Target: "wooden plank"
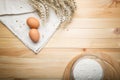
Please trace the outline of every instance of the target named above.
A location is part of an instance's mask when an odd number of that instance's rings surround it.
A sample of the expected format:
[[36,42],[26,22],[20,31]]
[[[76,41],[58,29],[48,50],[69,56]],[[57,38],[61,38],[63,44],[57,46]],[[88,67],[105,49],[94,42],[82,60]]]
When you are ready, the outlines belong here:
[[75,18],[120,18],[120,8],[78,8],[75,15]]
[[[120,39],[86,39],[72,38],[66,38],[62,39],[62,38],[57,39],[57,37],[55,40],[53,37],[45,47],[48,48],[120,48]],[[0,48],[12,48],[10,47],[14,48],[19,47],[17,48],[22,48],[26,47],[21,43],[23,42],[21,42],[16,38],[0,38],[0,45],[1,43]]]
[[101,8],[105,7],[103,8],[111,7],[115,7],[120,8],[120,3],[118,1],[117,4],[116,4],[113,3],[112,5],[112,1],[114,0],[76,0],[77,4],[76,2],[77,6],[80,6],[77,8],[81,7],[79,8],[98,8],[103,7]]
[[111,38],[109,39],[115,38],[113,39],[118,38],[116,39],[120,38],[120,35],[119,34],[115,34],[114,30],[116,30],[114,28],[102,29],[74,29],[69,28],[65,29],[59,29],[52,38],[53,39],[57,39],[62,38],[60,39],[64,38],[63,39],[65,38],[72,39],[72,38],[77,39],[86,39],[84,38],[90,39],[88,38],[92,39],[91,38],[93,39],[98,38],[96,39],[100,38],[98,39],[102,38],[106,39],[107,38]]
[[49,79],[37,78],[0,78],[0,80],[63,80],[61,79]]
[[6,25],[5,27],[0,21],[0,37],[14,37],[14,36],[11,31],[7,28],[6,29]]
[[[76,5],[77,4],[78,7],[79,5],[78,9],[79,7],[82,8],[94,8],[98,7],[96,8],[103,7],[107,7],[111,4],[111,1],[109,0],[110,1],[109,3],[108,0],[104,1],[106,0],[101,1],[103,0],[99,1],[101,0],[93,0],[95,1],[91,0],[78,0],[80,1],[76,0],[77,1]],[[105,6],[105,5],[106,5],[107,6]]]
[[120,19],[118,18],[108,18],[110,19],[106,18],[73,18],[72,23],[71,23],[64,28],[71,28],[84,29],[100,29],[103,28],[101,29],[110,28],[119,28],[120,26]]
[[56,48],[120,48],[120,39],[86,39],[72,38],[67,38],[61,39],[63,38],[55,39],[52,38],[46,46],[48,49],[49,47]]
[[15,48],[17,49],[13,48],[0,48],[0,56],[5,56],[14,57],[18,58],[16,57],[21,58],[19,57],[24,58],[42,58],[40,59],[44,58],[48,58],[48,57],[50,58],[59,59],[59,57],[65,57],[70,58],[71,56],[75,56],[80,54],[81,52],[92,53],[106,53],[110,55],[118,60],[120,60],[120,49],[118,48],[119,49],[114,48],[110,49],[112,48],[105,48],[107,49],[101,48],[95,49],[87,48],[83,49],[85,48],[66,48],[68,49],[62,48],[46,48],[42,49],[40,53],[36,55],[31,51],[29,49],[25,48]]
[[73,55],[78,54],[83,50],[81,49],[66,49],[62,48],[64,49],[60,48],[56,49],[57,48],[44,48],[38,53],[40,54],[35,55],[35,53],[34,53],[30,50],[27,48],[15,48],[17,49],[13,48],[0,48],[0,56],[7,56],[16,57],[20,57],[24,58],[22,57],[27,58],[25,57],[30,58],[34,58],[32,57],[36,58],[43,57],[41,56],[47,57],[54,56],[52,57],[59,56],[64,56],[62,55],[70,57],[67,55]]
[[15,80],[12,78],[0,78],[0,80]]
[[35,79],[37,78],[30,78],[32,79],[28,78],[29,79],[23,78],[17,78],[13,80],[61,80],[63,79],[59,79],[51,78],[51,79],[39,78]]
[[0,73],[1,71],[0,76],[2,78],[4,77],[9,78],[7,77],[11,78],[9,77],[14,78],[12,77],[17,78],[50,78],[48,79],[53,78],[58,78],[58,79],[60,78],[61,79],[63,75],[64,69],[66,65],[69,61],[69,59],[65,57],[60,57],[62,58],[55,60],[57,59],[52,58],[51,60],[51,58],[45,59],[47,58],[43,59],[37,58],[38,59],[33,58],[35,59],[31,58],[33,59],[29,58],[21,58],[5,57],[0,57]]
[[21,41],[17,38],[0,38],[0,48],[12,48],[10,47],[19,48],[24,48],[25,47]]

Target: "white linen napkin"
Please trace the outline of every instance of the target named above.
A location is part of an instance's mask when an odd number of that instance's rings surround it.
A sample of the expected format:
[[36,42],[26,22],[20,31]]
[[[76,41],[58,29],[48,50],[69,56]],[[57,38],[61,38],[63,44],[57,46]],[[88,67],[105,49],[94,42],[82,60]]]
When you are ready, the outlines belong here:
[[[0,0],[0,20],[5,26],[6,24],[6,27],[14,33],[14,35],[18,37],[25,45],[36,53],[38,53],[48,41],[52,36],[56,30],[59,26],[60,22],[57,16],[53,10],[51,9],[50,8],[50,12],[49,16],[50,15],[48,20],[44,25],[42,22],[40,18],[37,13],[38,12],[35,12],[33,8],[29,5],[28,0]],[[30,17],[34,17],[38,19],[40,23],[40,28],[38,29],[40,33],[41,38],[39,42],[37,43],[32,42],[29,36],[29,30],[30,30],[27,24],[26,25],[26,20]],[[22,5],[22,9],[18,9],[20,8],[19,7],[21,8]],[[10,1],[10,5],[9,3]],[[9,4],[9,8],[8,6]],[[20,5],[17,5],[18,4]]]

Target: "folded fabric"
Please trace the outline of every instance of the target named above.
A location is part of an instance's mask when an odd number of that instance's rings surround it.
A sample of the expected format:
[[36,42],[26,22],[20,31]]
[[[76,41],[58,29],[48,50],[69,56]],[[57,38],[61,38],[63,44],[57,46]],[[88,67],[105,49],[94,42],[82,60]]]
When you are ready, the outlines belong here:
[[24,13],[33,12],[35,9],[29,4],[29,0],[0,0],[0,15],[13,14],[20,14]]
[[[17,36],[25,45],[36,53],[38,53],[48,41],[54,33],[59,26],[60,22],[60,21],[54,11],[51,8],[50,11],[48,20],[44,25],[43,23],[38,15],[29,3],[28,0],[0,0],[0,21],[5,25],[6,25],[7,28],[13,32],[13,34]],[[29,30],[30,30],[27,24],[26,25],[26,20],[30,17],[34,17],[38,19],[40,23],[40,28],[38,29],[40,33],[40,35],[41,37],[39,42],[37,43],[32,42],[32,41],[29,36]],[[23,9],[20,9],[21,8]]]

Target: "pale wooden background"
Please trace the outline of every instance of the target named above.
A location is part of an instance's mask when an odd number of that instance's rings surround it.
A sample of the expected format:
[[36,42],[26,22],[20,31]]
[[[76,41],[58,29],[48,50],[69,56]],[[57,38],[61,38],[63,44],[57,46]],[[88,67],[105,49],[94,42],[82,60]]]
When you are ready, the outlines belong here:
[[[64,28],[62,27],[57,30],[57,31],[48,43],[37,56],[33,52],[23,45],[23,43],[12,34],[6,27],[1,24],[0,25],[0,78],[11,78],[7,80],[13,80],[13,78],[17,78],[14,80],[20,80],[20,78],[33,78],[31,79],[26,79],[28,80],[32,80],[32,79],[36,78],[52,80],[61,80],[66,66],[69,62],[71,60],[82,52],[83,52],[106,53],[114,57],[118,61],[120,62],[120,35],[113,32],[115,28],[120,28],[120,2],[116,5],[113,4],[111,7],[102,6],[102,8],[100,5],[96,4],[94,0],[76,0],[77,4],[78,7],[72,22],[71,24]],[[95,0],[98,1],[100,0]]]

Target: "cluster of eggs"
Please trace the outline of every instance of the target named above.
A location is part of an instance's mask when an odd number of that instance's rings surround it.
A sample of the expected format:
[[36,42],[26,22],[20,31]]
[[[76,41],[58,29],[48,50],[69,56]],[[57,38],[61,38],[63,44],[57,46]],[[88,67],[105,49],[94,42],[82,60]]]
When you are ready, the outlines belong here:
[[40,28],[40,23],[39,22],[36,18],[32,17],[29,17],[26,22],[30,29],[29,34],[31,40],[35,43],[37,43],[38,42],[40,38],[40,34],[38,30],[39,26]]

